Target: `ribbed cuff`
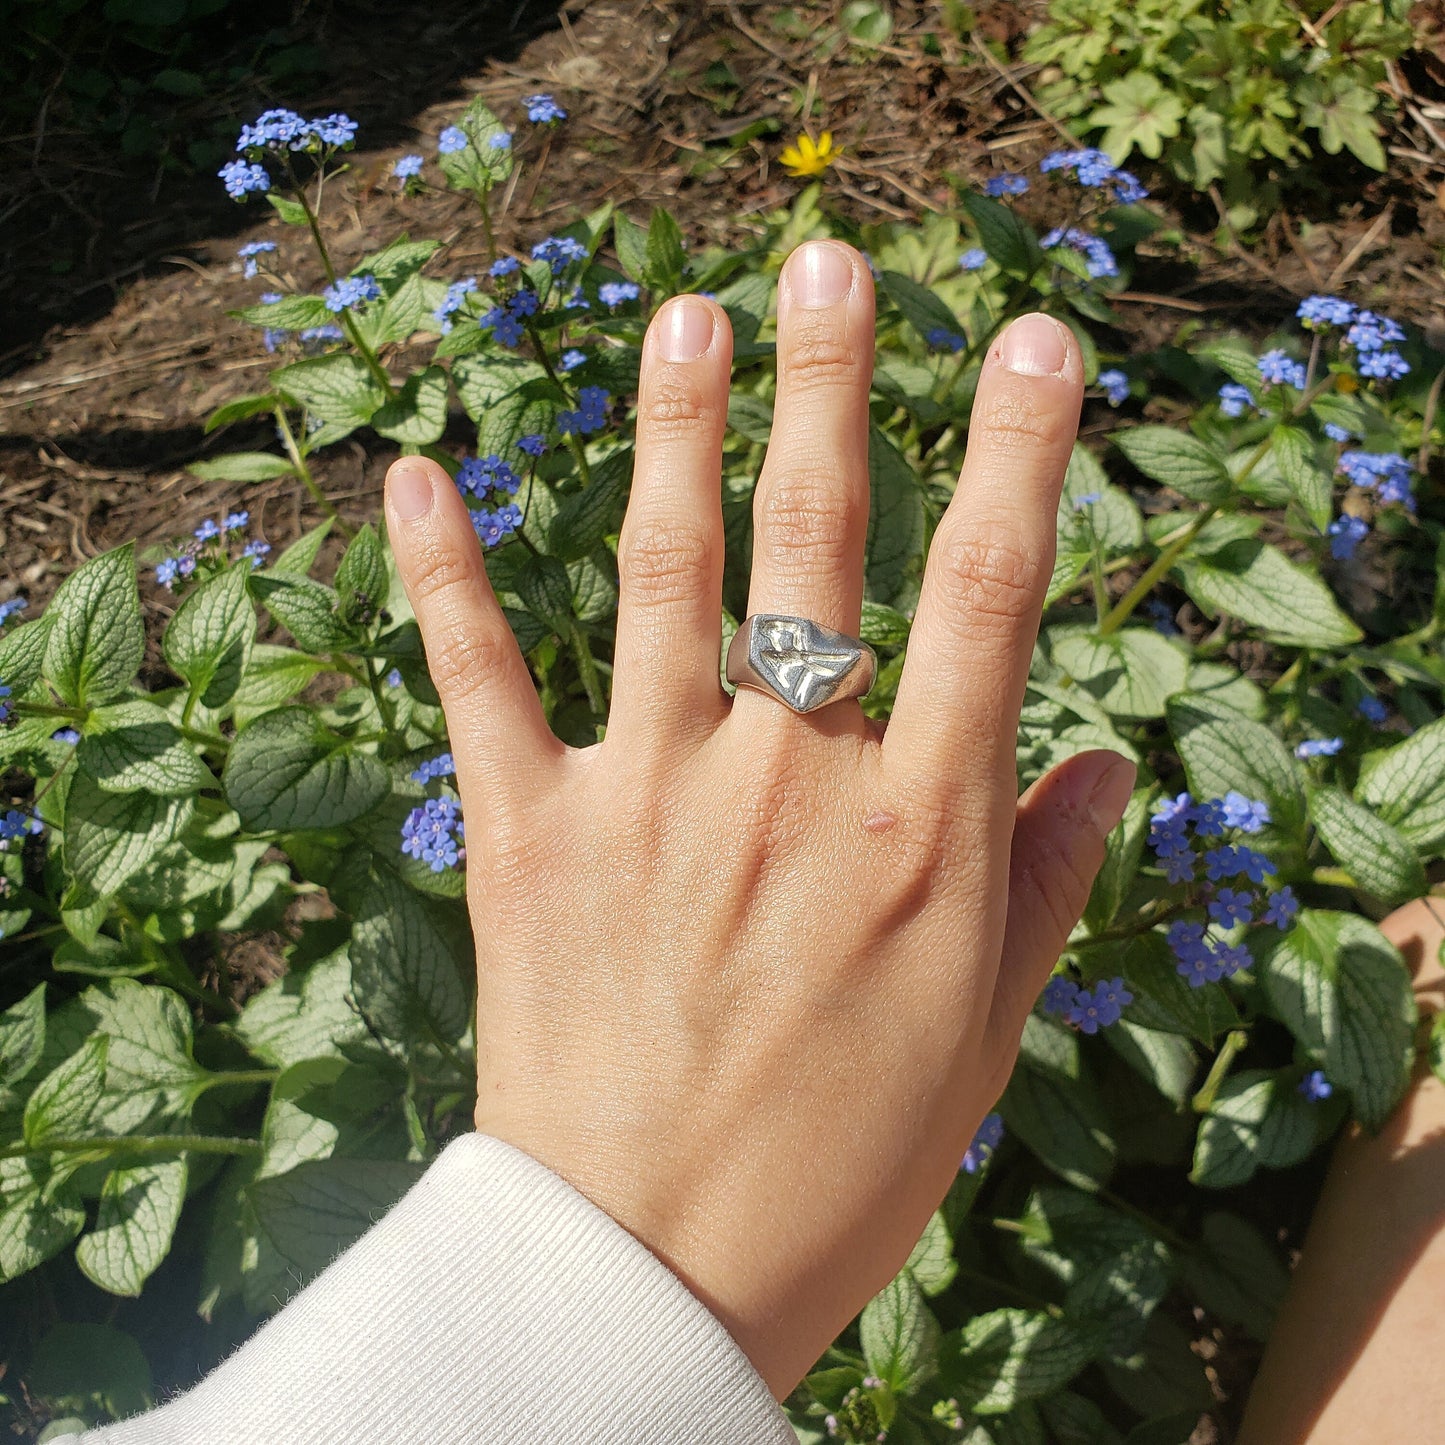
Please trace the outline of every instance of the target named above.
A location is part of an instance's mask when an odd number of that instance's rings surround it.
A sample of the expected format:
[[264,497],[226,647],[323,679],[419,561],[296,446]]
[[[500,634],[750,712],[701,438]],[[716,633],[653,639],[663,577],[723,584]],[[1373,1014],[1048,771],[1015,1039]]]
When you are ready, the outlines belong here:
[[386,1217],[194,1389],[154,1412],[81,1437],[85,1445],[438,1445],[564,1445],[797,1445],[795,1433],[756,1370],[715,1316],[640,1242],[551,1170],[504,1142],[475,1133],[452,1142]]

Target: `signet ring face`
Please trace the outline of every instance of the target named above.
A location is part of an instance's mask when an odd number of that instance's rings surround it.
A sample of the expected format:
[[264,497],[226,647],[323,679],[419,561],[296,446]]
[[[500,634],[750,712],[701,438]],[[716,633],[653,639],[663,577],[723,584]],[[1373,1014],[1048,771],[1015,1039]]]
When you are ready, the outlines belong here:
[[877,657],[872,647],[860,639],[823,626],[807,618],[776,614],[752,614],[742,622],[727,651],[726,677],[735,684],[768,693],[796,713],[808,713],[832,702],[862,697],[872,688],[877,672]]

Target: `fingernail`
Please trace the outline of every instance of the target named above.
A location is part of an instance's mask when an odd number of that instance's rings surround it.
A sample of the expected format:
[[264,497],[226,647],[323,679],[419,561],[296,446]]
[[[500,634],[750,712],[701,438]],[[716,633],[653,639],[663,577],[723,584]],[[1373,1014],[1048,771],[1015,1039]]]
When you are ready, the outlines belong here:
[[1121,757],[1110,764],[1096,782],[1090,793],[1087,804],[1090,815],[1102,836],[1112,832],[1121,820],[1131,797],[1137,773],[1135,763]]
[[416,521],[429,510],[433,501],[433,488],[428,471],[417,460],[404,458],[393,465],[388,478],[388,488],[392,510],[401,521]]
[[805,307],[816,308],[837,304],[845,299],[853,289],[855,278],[850,258],[840,247],[824,242],[805,244],[790,257],[786,267],[789,288],[795,298]]
[[1006,329],[1000,341],[998,354],[1003,366],[1016,373],[1030,376],[1061,375],[1068,356],[1069,338],[1067,330],[1061,323],[1041,313],[1032,313],[1016,320]]
[[674,300],[669,306],[661,329],[660,348],[663,359],[673,362],[691,361],[701,357],[709,348],[713,335],[715,322],[712,310],[702,300],[685,296]]

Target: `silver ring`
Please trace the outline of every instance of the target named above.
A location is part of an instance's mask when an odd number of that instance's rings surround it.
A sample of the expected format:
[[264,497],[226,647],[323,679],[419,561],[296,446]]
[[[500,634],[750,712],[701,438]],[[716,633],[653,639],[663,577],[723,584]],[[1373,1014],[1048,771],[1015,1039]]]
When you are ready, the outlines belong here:
[[773,614],[753,614],[744,619],[730,643],[725,674],[730,682],[768,693],[796,713],[807,713],[832,702],[865,696],[872,687],[877,676],[877,654],[866,642],[802,617]]

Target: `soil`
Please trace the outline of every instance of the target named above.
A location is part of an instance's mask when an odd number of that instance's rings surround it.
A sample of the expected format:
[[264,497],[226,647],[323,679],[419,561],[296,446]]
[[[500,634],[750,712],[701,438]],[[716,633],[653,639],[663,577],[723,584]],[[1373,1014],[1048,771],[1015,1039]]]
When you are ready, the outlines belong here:
[[[361,146],[330,199],[325,228],[335,256],[354,259],[403,231],[446,238],[432,274],[465,275],[483,253],[470,201],[445,193],[404,199],[388,173],[399,153],[435,150],[435,137],[476,92],[506,115],[532,90],[552,91],[571,115],[553,134],[518,133],[522,178],[500,210],[499,239],[518,248],[608,199],[643,221],[655,203],[672,208],[693,244],[740,242],[799,191],[775,157],[801,124],[831,129],[843,155],[826,183],[830,204],[856,222],[915,219],[953,204],[953,180],[978,182],[997,169],[1021,169],[1071,139],[1035,102],[1032,71],[948,30],[938,5],[897,0],[889,41],[866,53],[837,42],[838,0],[794,4],[640,0],[372,3],[299,10],[298,30],[327,47],[337,83],[312,94],[237,97],[237,123],[271,104],[347,112],[359,121]],[[0,307],[9,328],[0,374],[0,601],[20,591],[37,608],[79,561],[133,537],[153,553],[225,508],[249,507],[255,531],[278,548],[321,519],[312,501],[289,480],[250,485],[201,482],[185,468],[214,451],[269,447],[268,427],[246,422],[207,438],[202,422],[220,402],[261,387],[271,362],[254,331],[227,313],[255,300],[259,283],[244,280],[234,252],[245,240],[277,240],[279,268],[299,288],[320,285],[319,266],[264,205],[233,206],[214,177],[151,173],[137,160],[90,164],[84,136],[45,133],[0,139],[10,178],[0,190],[10,238],[0,250]],[[1215,244],[1218,216],[1142,169],[1183,242],[1146,260],[1118,305],[1125,321],[1116,351],[1146,350],[1174,339],[1184,324],[1265,335],[1310,291],[1344,289],[1424,328],[1437,348],[1445,337],[1445,291],[1437,258],[1445,241],[1445,62],[1445,0],[1430,0],[1414,13],[1425,50],[1397,66],[1389,175],[1340,163],[1335,193],[1274,217],[1250,249]],[[315,470],[329,497],[352,520],[375,517],[383,473],[397,449],[367,431],[322,455]],[[1203,1323],[1197,1329],[1222,1405],[1196,1432],[1196,1444],[1227,1440],[1258,1351]],[[979,5],[977,35],[1010,57],[1041,5]],[[1265,1210],[1297,1243],[1307,1196],[1291,1178]],[[62,276],[46,268],[60,228],[78,261]],[[1035,192],[1022,208],[1045,227],[1047,194]],[[170,596],[148,585],[147,606],[163,614]],[[1085,416],[1085,431],[1105,424],[1104,412]],[[447,439],[466,441],[464,417]]]
[[[951,204],[951,181],[1024,166],[1068,139],[1031,97],[1031,67],[1003,64],[975,38],[950,32],[933,4],[897,3],[889,42],[866,54],[837,41],[837,2],[793,5],[616,0],[478,6],[451,0],[420,7],[373,2],[312,16],[312,37],[326,45],[339,83],[316,95],[239,97],[238,116],[276,102],[347,111],[360,121],[362,144],[328,206],[327,237],[339,257],[358,256],[404,229],[448,239],[435,274],[463,274],[480,252],[469,201],[447,193],[402,199],[388,169],[405,149],[432,150],[436,134],[477,91],[504,113],[535,88],[553,91],[572,114],[565,128],[523,142],[523,179],[502,209],[501,239],[520,245],[607,198],[643,220],[655,203],[673,207],[693,241],[726,244],[755,231],[757,215],[788,203],[799,189],[774,159],[803,112],[832,130],[844,153],[829,182],[830,202],[857,222],[913,218]],[[247,239],[279,239],[283,270],[302,287],[320,282],[316,265],[264,206],[234,206],[211,176],[148,176],[139,164],[82,165],[74,137],[59,136],[20,169],[30,197],[13,222],[0,304],[15,323],[0,385],[0,598],[22,591],[38,605],[82,559],[132,537],[157,550],[225,507],[247,506],[265,539],[283,545],[318,517],[294,483],[216,484],[189,476],[186,464],[213,451],[270,445],[265,425],[250,422],[208,439],[201,424],[217,403],[261,386],[270,363],[255,333],[226,312],[254,300],[258,286],[242,279],[234,250]],[[1436,260],[1445,237],[1445,79],[1438,61],[1424,55],[1395,72],[1400,108],[1389,176],[1342,167],[1345,193],[1322,199],[1314,215],[1278,213],[1252,248],[1214,246],[1215,216],[1186,205],[1175,210],[1184,245],[1145,264],[1120,306],[1127,328],[1118,349],[1149,349],[1192,321],[1259,334],[1287,316],[1301,294],[1343,286],[1445,336],[1445,294]],[[349,517],[374,515],[382,473],[396,449],[367,433],[336,448],[317,467],[328,494]],[[1038,5],[982,6],[977,34],[1008,50],[1024,35]],[[55,237],[57,211],[70,229],[87,228],[81,272],[55,277],[38,264]],[[1433,0],[1418,11],[1422,34],[1445,32],[1445,7]]]

